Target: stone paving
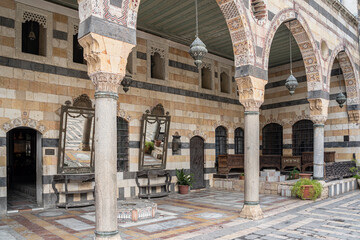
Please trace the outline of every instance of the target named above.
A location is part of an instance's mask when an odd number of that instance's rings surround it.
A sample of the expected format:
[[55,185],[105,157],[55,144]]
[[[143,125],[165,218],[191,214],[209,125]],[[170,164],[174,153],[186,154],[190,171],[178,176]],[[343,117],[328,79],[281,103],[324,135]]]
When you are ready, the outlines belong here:
[[[314,202],[269,195],[261,195],[261,205],[265,214],[265,218],[258,221],[253,221],[237,218],[243,203],[243,194],[239,193],[210,190],[204,190],[186,195],[171,194],[169,197],[155,200],[158,204],[159,217],[132,223],[119,223],[122,239],[171,239],[176,240],[189,239],[193,240],[224,239],[360,239],[360,191],[356,190],[338,197]],[[43,211],[24,212],[7,216],[0,219],[0,239],[10,240],[15,239],[93,239],[95,215],[93,206],[89,207],[65,210],[61,209],[51,209]]]

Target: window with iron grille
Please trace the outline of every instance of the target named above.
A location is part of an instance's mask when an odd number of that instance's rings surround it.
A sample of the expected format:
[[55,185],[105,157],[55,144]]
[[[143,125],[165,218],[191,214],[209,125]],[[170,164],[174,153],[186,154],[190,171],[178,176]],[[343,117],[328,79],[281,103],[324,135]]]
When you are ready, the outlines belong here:
[[313,141],[314,137],[313,128],[313,122],[309,120],[302,120],[295,123],[292,128],[293,133],[292,136],[292,141],[293,155],[295,156],[299,156],[304,152],[313,152]]
[[242,128],[239,128],[235,129],[234,144],[235,142],[235,154],[244,154],[244,130]]
[[129,146],[128,129],[128,122],[124,119],[118,116],[117,121],[117,171],[121,172],[124,171],[128,171],[128,150]]
[[274,123],[270,123],[265,126],[262,130],[262,154],[265,155],[282,155],[283,141],[283,128],[281,125]]
[[225,127],[220,126],[216,128],[215,132],[216,158],[216,163],[218,160],[218,156],[227,154],[227,131]]

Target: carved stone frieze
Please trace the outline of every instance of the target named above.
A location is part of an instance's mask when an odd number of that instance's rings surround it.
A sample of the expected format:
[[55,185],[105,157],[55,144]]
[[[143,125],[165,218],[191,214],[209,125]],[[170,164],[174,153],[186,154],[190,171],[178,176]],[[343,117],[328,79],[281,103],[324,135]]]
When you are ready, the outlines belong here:
[[205,142],[207,138],[207,136],[203,131],[199,130],[195,130],[190,133],[188,135],[189,141],[192,137],[197,136],[199,136],[204,139]]
[[29,113],[25,111],[24,111],[21,117],[20,117],[13,119],[10,120],[2,124],[2,126],[1,126],[4,131],[7,132],[14,128],[21,127],[29,127],[36,130],[43,134],[46,132],[47,128],[43,125],[38,121],[34,119],[29,118]]
[[245,111],[259,111],[260,106],[261,106],[264,101],[264,96],[265,86],[267,82],[266,80],[256,78],[254,77],[249,76],[245,77],[241,77],[236,79],[239,93],[239,100],[241,104],[245,107]]

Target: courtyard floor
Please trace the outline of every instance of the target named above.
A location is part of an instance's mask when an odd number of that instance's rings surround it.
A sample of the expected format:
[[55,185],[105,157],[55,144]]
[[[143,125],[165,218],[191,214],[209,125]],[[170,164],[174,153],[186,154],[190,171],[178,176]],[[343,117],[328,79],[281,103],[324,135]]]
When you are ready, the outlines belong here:
[[[237,217],[243,204],[243,194],[239,193],[210,190],[203,190],[185,195],[173,194],[166,198],[157,199],[159,216],[155,219],[140,221],[136,223],[119,223],[122,239],[172,239],[176,240],[187,239],[199,240],[206,239],[360,239],[360,191],[358,190],[333,198],[322,201],[303,201],[296,199],[270,195],[261,195],[261,205],[265,214],[265,218],[258,221],[250,221]],[[10,240],[15,239],[93,239],[95,214],[93,205],[91,207],[71,209],[67,210],[61,209],[50,209],[41,211],[23,212],[0,218],[0,239]]]

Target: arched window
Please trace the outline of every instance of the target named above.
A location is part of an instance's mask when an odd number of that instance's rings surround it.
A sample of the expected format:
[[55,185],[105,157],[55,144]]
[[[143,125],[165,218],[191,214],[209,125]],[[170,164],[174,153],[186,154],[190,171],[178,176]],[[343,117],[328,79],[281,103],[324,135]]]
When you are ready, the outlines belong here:
[[223,155],[227,154],[227,131],[225,127],[221,126],[220,126],[216,128],[215,132],[216,158],[216,163],[218,159],[218,157],[219,155]]
[[313,141],[314,137],[313,128],[313,122],[309,120],[300,120],[293,125],[292,130],[292,142],[293,154],[294,156],[298,156],[302,154],[302,152],[313,152]]
[[230,85],[229,76],[224,72],[223,71],[220,75],[220,80],[221,92],[226,93],[230,93]]
[[242,128],[239,128],[235,129],[234,144],[235,142],[235,154],[244,154],[244,130]]
[[282,155],[283,141],[283,128],[281,125],[274,123],[270,123],[265,126],[262,130],[262,154],[265,155]]
[[154,78],[164,80],[165,78],[165,62],[163,58],[161,58],[160,54],[156,52],[155,51],[154,55],[151,55],[151,78]]
[[128,122],[124,119],[118,116],[117,121],[117,170],[120,171],[128,171],[128,150],[129,146],[128,129]]
[[36,21],[26,21],[22,23],[22,52],[27,53],[44,56],[46,56],[46,29],[43,25]]
[[211,70],[211,69],[207,67],[203,67],[201,70],[201,86],[202,88],[211,90],[212,88]]

